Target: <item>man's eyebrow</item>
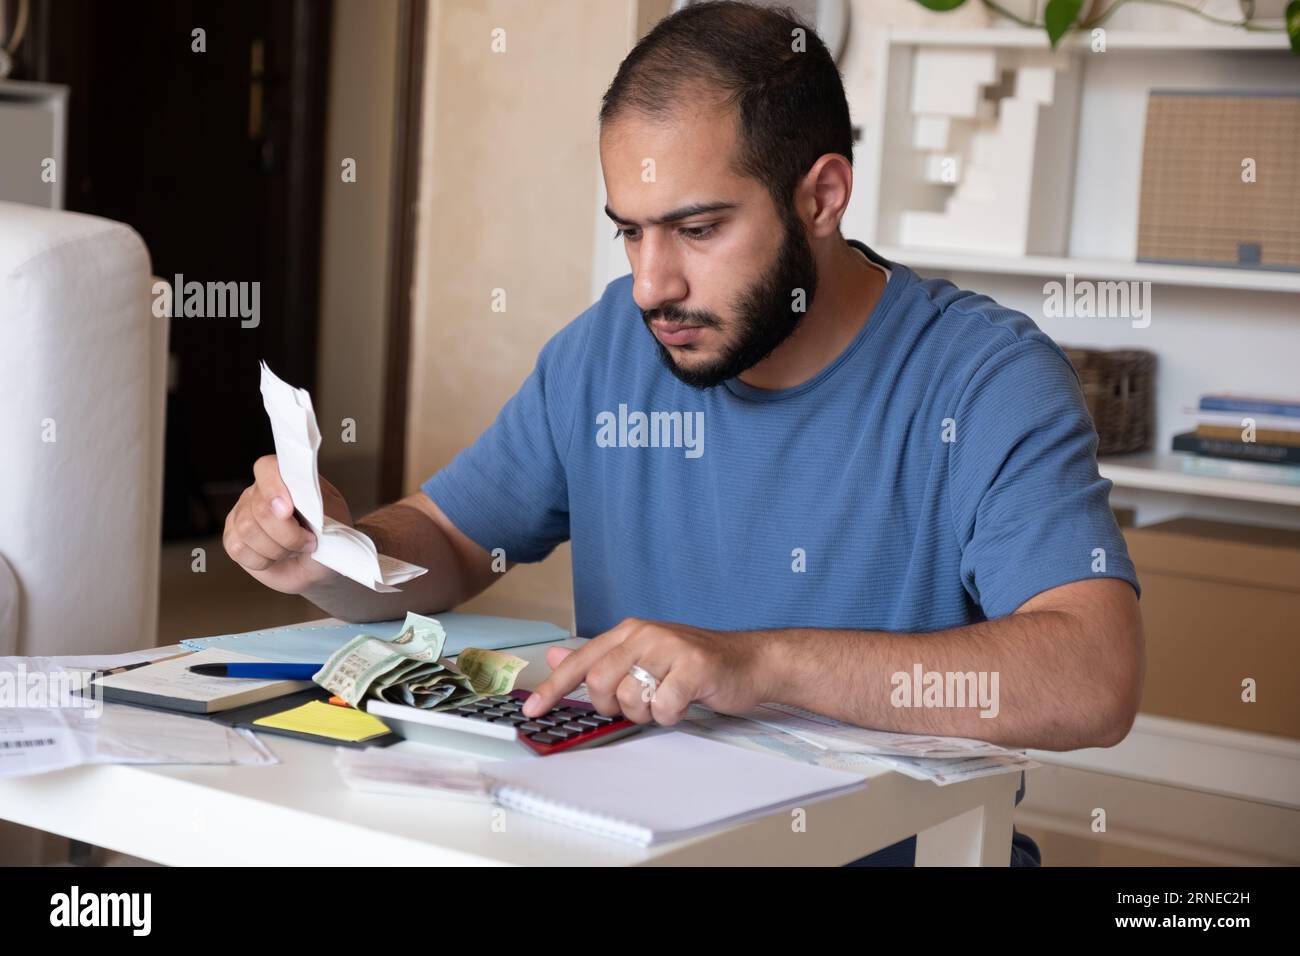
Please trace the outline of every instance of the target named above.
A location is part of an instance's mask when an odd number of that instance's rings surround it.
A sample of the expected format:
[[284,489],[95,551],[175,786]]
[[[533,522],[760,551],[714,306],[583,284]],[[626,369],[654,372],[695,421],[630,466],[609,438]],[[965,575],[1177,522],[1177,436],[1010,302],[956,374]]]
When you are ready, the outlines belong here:
[[[649,218],[648,225],[661,225],[675,222],[699,215],[738,208],[739,203],[717,202],[710,203],[696,203],[672,210],[660,216]],[[638,226],[642,224],[622,217],[614,212],[607,204],[604,209],[607,216],[617,224]]]

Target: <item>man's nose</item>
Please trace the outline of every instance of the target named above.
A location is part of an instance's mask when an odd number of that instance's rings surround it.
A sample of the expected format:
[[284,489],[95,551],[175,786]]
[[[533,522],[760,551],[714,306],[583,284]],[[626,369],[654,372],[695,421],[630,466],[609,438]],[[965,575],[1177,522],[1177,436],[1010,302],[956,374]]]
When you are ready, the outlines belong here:
[[645,234],[641,240],[634,277],[634,299],[642,311],[651,312],[686,298],[688,289],[677,258],[668,241]]

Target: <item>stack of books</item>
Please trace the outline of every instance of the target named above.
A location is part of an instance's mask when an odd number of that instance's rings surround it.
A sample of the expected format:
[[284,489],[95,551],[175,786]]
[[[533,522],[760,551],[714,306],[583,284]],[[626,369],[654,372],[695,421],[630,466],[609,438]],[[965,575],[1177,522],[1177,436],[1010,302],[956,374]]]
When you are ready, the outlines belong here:
[[1198,423],[1195,430],[1176,435],[1173,440],[1173,451],[1193,453],[1182,457],[1184,470],[1189,473],[1300,485],[1300,399],[1261,398],[1228,394],[1202,395],[1197,411]]

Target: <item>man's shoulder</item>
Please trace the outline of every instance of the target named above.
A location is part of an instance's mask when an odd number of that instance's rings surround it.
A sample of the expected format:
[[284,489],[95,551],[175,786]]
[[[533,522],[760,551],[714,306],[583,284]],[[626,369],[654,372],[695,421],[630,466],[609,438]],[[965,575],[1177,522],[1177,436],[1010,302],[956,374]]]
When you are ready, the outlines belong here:
[[970,376],[1009,363],[1071,367],[1066,353],[1024,312],[1005,305],[985,294],[961,288],[949,281],[940,279],[922,279],[910,284],[901,306],[916,320],[924,325],[919,337],[941,356],[945,374]]
[[1026,341],[1035,341],[1052,344],[1051,340],[1025,312],[1006,306],[986,294],[961,288],[947,280],[925,279],[915,283],[911,290],[913,300],[922,300],[935,317],[938,333],[960,336],[968,342],[989,346],[995,349]]

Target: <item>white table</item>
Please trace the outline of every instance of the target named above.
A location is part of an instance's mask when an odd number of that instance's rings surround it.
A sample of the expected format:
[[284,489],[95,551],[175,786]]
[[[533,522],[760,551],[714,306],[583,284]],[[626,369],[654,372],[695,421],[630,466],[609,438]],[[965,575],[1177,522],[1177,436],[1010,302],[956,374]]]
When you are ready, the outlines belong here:
[[[333,767],[333,747],[265,734],[262,738],[282,762],[271,767],[96,765],[0,781],[0,818],[167,865],[840,865],[918,833],[917,865],[1008,865],[1017,774],[1002,774],[940,788],[885,769],[872,774],[865,789],[807,805],[803,832],[796,832],[789,810],[691,839],[645,848],[626,845],[484,803],[356,792],[346,788]],[[547,675],[544,644],[511,650],[533,663],[520,674],[519,685],[531,689]],[[558,646],[581,646],[582,640],[569,639]]]

